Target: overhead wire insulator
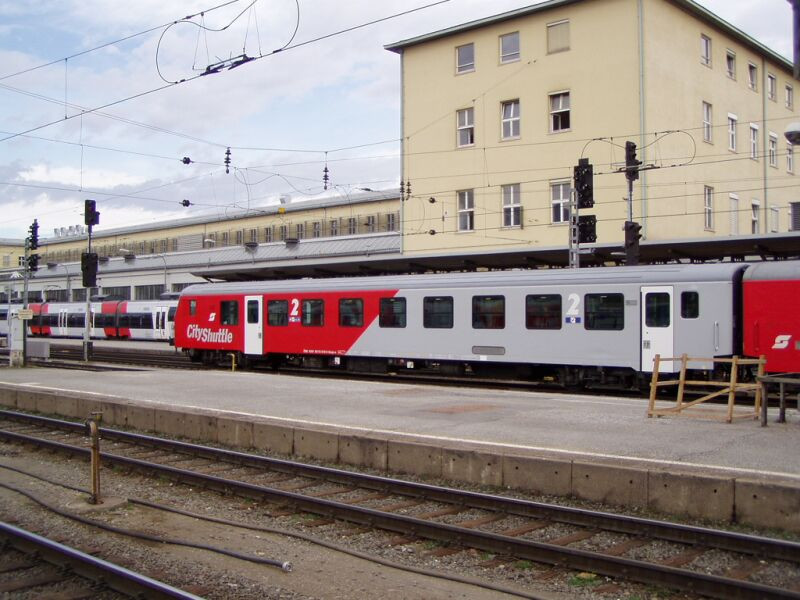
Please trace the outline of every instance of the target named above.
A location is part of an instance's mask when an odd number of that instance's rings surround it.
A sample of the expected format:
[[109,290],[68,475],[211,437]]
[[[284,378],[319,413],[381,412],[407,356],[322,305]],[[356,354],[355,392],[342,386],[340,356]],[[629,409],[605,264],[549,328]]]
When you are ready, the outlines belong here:
[[324,190],[327,190],[330,178],[329,175],[329,170],[327,164],[324,166],[323,173],[323,182]]
[[229,146],[226,150],[224,162],[226,169],[226,174],[230,173],[229,172],[229,168],[231,163],[231,151]]
[[409,179],[406,183],[405,189],[406,193],[406,198],[408,201],[411,197],[411,183]]

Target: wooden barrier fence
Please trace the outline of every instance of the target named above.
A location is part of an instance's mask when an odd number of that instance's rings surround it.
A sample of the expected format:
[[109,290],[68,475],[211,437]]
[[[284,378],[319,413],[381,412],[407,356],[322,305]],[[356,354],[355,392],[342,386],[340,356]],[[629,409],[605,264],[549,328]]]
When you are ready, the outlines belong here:
[[[729,424],[733,419],[750,418],[756,419],[759,415],[762,401],[762,387],[758,380],[751,383],[739,383],[738,378],[738,366],[758,365],[758,377],[763,377],[766,360],[763,355],[756,359],[735,357],[729,358],[691,358],[684,354],[680,357],[664,358],[657,354],[654,359],[654,363],[647,416],[660,416],[680,414],[687,409],[714,398],[728,394],[727,414],[725,420]],[[686,380],[687,365],[692,362],[731,363],[729,381]],[[659,387],[678,385],[676,405],[669,408],[655,409],[656,394]],[[659,373],[660,363],[666,361],[681,361],[681,367],[678,380],[659,381]],[[754,401],[753,410],[734,414],[735,397],[737,392],[754,391]],[[684,393],[687,386],[721,387],[721,389],[689,402],[684,402]]]

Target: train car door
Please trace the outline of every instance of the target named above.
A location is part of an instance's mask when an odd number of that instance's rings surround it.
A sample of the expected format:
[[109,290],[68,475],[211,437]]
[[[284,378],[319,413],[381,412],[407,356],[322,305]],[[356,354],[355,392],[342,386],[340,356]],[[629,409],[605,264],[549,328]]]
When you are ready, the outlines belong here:
[[157,340],[169,340],[170,335],[167,317],[168,315],[169,307],[163,306],[159,306],[155,308],[154,321],[154,338]]
[[262,339],[263,337],[263,319],[262,312],[263,298],[260,296],[245,296],[246,315],[245,324],[245,336],[244,353],[254,355],[263,353]]
[[[673,286],[641,287],[641,372],[652,372],[654,358],[657,353],[663,358],[673,357],[674,343]],[[676,372],[680,370],[680,364],[676,361],[666,361],[661,363],[660,372]]]
[[59,309],[56,333],[57,336],[67,336],[69,332],[67,331],[68,325],[68,319],[69,309]]

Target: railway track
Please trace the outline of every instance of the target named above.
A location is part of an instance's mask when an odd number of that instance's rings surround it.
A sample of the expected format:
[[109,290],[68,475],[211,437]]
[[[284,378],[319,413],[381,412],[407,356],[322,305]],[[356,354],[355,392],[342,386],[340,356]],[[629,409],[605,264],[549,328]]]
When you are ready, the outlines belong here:
[[96,598],[101,592],[104,598],[136,598],[152,600],[176,599],[183,600],[199,600],[198,596],[183,591],[122,567],[95,557],[90,554],[20,528],[8,523],[0,522],[0,595],[4,598],[18,597],[41,598],[68,598],[74,600]]
[[[440,556],[475,550],[491,554],[484,568],[526,560],[549,566],[550,571],[575,570],[719,598],[800,598],[800,576],[788,584],[771,581],[769,571],[800,572],[800,544],[780,540],[541,503],[362,474],[102,428],[104,464],[166,477],[188,484],[269,503],[271,517],[307,512],[316,525],[340,523],[354,536],[374,528],[393,533],[392,545],[416,544],[421,539],[433,541]],[[0,410],[0,439],[88,457],[84,425]],[[708,573],[703,570],[705,556],[724,552],[729,566],[724,572]],[[649,552],[657,544],[659,552]]]

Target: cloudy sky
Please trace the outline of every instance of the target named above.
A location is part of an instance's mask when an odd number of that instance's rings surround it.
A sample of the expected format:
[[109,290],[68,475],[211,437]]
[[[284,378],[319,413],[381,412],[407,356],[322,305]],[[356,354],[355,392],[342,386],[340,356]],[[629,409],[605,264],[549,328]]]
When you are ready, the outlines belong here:
[[[164,219],[208,213],[223,215],[236,210],[275,202],[282,193],[296,200],[330,195],[347,196],[362,188],[387,189],[399,184],[399,57],[383,49],[384,44],[531,4],[533,0],[451,0],[346,33],[319,38],[429,4],[437,0],[237,0],[133,0],[0,0],[0,238],[24,238],[34,217],[41,223],[41,235],[51,236],[54,228],[82,223],[84,199],[97,199],[102,228],[157,222]],[[788,58],[791,52],[791,5],[785,0],[700,0],[700,4]],[[265,57],[236,68],[201,76],[208,66],[244,55]],[[322,190],[322,172],[327,160],[330,176],[329,191]],[[89,52],[85,51],[130,35],[130,39]],[[232,148],[227,174],[224,162],[227,147]],[[192,14],[196,17],[166,26]]]

